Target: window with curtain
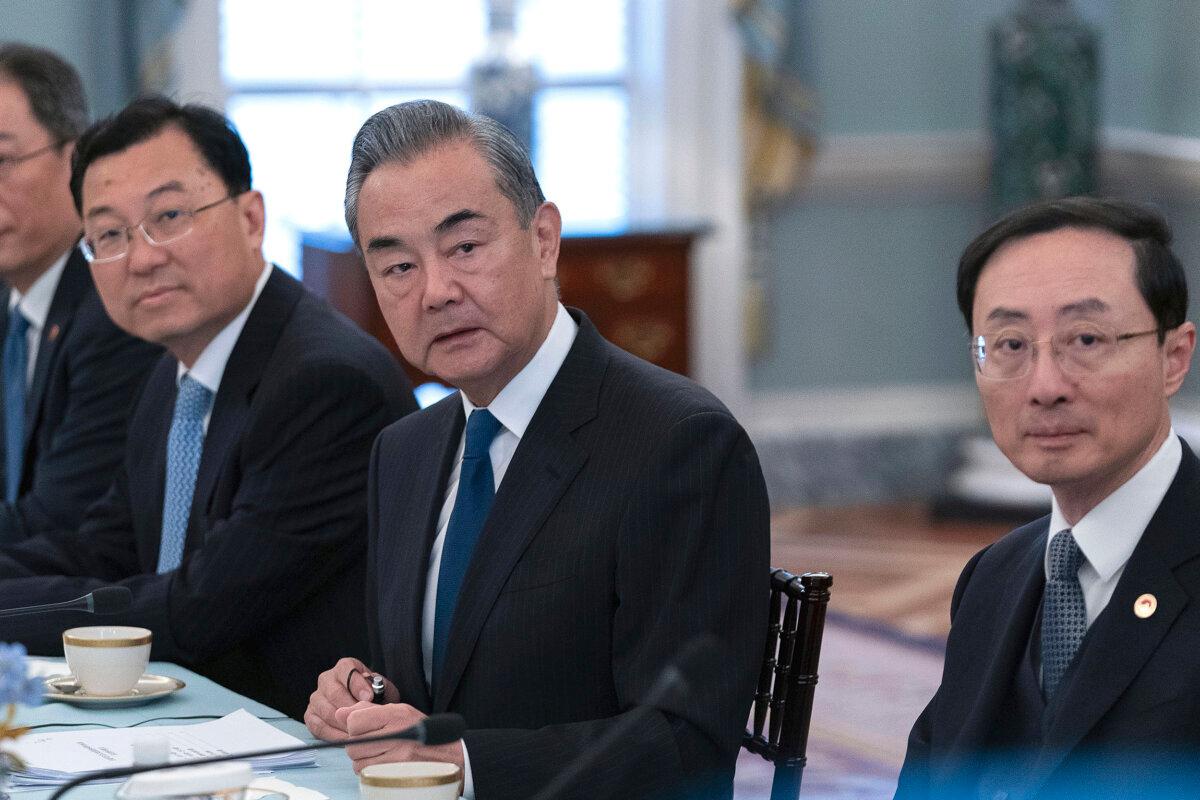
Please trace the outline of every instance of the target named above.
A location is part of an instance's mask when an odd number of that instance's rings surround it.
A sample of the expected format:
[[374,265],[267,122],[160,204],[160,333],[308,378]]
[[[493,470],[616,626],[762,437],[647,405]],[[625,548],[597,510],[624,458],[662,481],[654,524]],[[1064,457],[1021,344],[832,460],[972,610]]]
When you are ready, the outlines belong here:
[[[487,36],[487,0],[343,0],[335,5],[321,0],[221,0],[221,72],[229,95],[227,110],[251,152],[256,187],[264,193],[268,207],[267,256],[289,270],[299,270],[299,241],[303,232],[345,234],[342,200],[352,138],[360,125],[372,113],[388,105],[415,98],[434,98],[469,108],[467,87],[469,66],[484,53]],[[629,216],[629,130],[632,53],[629,0],[522,0],[518,4],[516,39],[518,51],[534,65],[540,80],[534,103],[534,162],[546,196],[559,204],[569,229],[603,231],[620,227]]]

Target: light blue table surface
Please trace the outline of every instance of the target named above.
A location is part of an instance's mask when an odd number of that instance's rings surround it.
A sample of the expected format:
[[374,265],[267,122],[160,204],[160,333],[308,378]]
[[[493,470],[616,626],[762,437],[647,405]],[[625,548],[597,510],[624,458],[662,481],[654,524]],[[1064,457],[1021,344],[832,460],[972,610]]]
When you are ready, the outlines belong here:
[[[274,709],[235,693],[185,668],[166,662],[151,662],[146,672],[178,678],[186,684],[185,688],[167,697],[137,707],[114,709],[84,708],[57,701],[47,702],[37,708],[20,708],[17,720],[19,724],[35,726],[69,723],[70,727],[45,727],[38,730],[80,730],[74,723],[94,723],[98,726],[124,727],[148,720],[155,720],[139,726],[193,724],[207,721],[203,719],[188,720],[177,717],[204,716],[219,717],[242,708],[306,743],[315,741],[302,723],[290,719]],[[341,750],[333,749],[312,752],[318,767],[279,770],[274,776],[293,784],[321,792],[334,800],[351,800],[358,797],[358,782],[348,758]],[[112,798],[118,784],[83,786],[68,793],[65,798]],[[40,800],[51,795],[52,789],[17,789],[11,791],[15,800]]]

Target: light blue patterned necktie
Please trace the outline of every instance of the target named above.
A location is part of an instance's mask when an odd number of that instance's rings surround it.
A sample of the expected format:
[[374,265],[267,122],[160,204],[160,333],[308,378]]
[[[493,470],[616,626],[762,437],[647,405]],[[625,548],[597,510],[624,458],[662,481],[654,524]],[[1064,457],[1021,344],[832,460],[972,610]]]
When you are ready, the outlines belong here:
[[1041,646],[1043,691],[1048,701],[1053,698],[1086,633],[1087,627],[1086,607],[1078,572],[1084,559],[1070,529],[1057,532],[1051,541],[1049,551],[1050,573],[1044,592]]
[[10,504],[17,499],[23,467],[28,354],[27,335],[29,322],[17,306],[10,310],[3,355],[5,416],[5,498]]
[[435,619],[433,643],[432,676],[435,682],[440,673],[460,587],[470,562],[473,550],[494,499],[495,490],[494,477],[489,451],[492,442],[502,425],[487,409],[475,409],[467,422],[464,452],[455,502],[447,527],[443,543],[435,603]]
[[184,375],[179,386],[167,446],[167,463],[160,550],[157,569],[160,574],[177,568],[181,563],[196,480],[204,439],[203,421],[212,400],[212,392],[189,375]]

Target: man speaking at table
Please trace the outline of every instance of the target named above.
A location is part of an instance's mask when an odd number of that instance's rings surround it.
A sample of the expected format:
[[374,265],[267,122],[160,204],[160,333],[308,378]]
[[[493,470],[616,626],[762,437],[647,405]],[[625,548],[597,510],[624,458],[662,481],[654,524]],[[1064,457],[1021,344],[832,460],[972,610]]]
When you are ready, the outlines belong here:
[[[341,649],[366,650],[362,593],[367,465],[371,443],[382,428],[416,406],[406,381],[388,352],[262,257],[264,198],[251,187],[249,158],[239,137],[220,113],[149,97],[92,127],[78,142],[70,184],[85,227],[83,244],[102,301],[117,325],[168,350],[152,372],[131,419],[126,455],[107,494],[90,508],[79,530],[34,538],[0,552],[0,608],[65,600],[106,583],[124,584],[133,592],[133,609],[104,621],[144,626],[153,630],[153,657],[179,662],[240,692],[298,716],[319,670]],[[59,652],[62,628],[92,622],[87,616],[49,615],[0,623],[0,640],[25,642],[38,652]]]
[[[386,319],[406,358],[462,391],[384,431],[372,456],[368,590],[374,667],[387,678],[386,705],[371,705],[362,662],[345,658],[322,676],[304,719],[315,736],[334,739],[405,727],[430,712],[462,713],[469,728],[462,743],[428,749],[400,743],[350,748],[356,767],[378,762],[435,758],[465,766],[466,794],[484,800],[533,797],[563,769],[578,772],[557,797],[727,796],[764,639],[767,607],[768,505],[757,456],[744,431],[717,399],[690,381],[642,362],[603,340],[585,316],[558,303],[556,273],[561,221],[557,207],[545,201],[526,153],[509,132],[493,122],[429,100],[386,108],[366,122],[355,141],[347,187],[346,215]],[[710,635],[718,644],[685,663],[674,690],[643,706],[651,688],[690,644]],[[600,736],[619,727],[624,732],[590,767],[581,762]]]

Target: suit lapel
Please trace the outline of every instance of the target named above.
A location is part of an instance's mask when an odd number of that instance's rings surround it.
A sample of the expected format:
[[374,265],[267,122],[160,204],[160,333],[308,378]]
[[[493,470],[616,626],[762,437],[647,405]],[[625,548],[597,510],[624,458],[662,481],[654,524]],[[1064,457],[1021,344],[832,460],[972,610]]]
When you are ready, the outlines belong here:
[[274,269],[249,315],[227,362],[216,394],[199,464],[188,524],[187,548],[201,545],[208,526],[208,513],[215,489],[235,444],[240,438],[249,416],[253,395],[289,317],[302,294],[301,286],[278,269]]
[[[1189,601],[1189,594],[1172,572],[1179,565],[1200,556],[1195,497],[1200,496],[1200,470],[1195,456],[1184,442],[1180,468],[1129,561],[1104,612],[1093,623],[1062,700],[1061,711],[1048,733],[1039,773],[1047,777],[1110,709],[1138,674]],[[1152,593],[1157,599],[1157,610],[1150,618],[1140,619],[1133,612],[1134,602],[1142,593]]]
[[57,357],[59,346],[73,319],[78,306],[91,284],[91,279],[85,262],[78,250],[74,249],[67,260],[52,299],[42,331],[32,378],[27,395],[25,434],[26,448],[41,418],[43,407],[43,400],[51,367]]
[[396,662],[388,665],[390,674],[395,678],[406,702],[427,710],[432,704],[424,672],[422,642],[423,613],[430,552],[436,533],[437,520],[444,502],[447,483],[464,425],[462,401],[457,392],[426,411],[433,419],[426,436],[413,443],[414,452],[428,454],[428,458],[410,458],[402,480],[388,484],[405,488],[404,498],[380,499],[381,508],[395,509],[394,519],[379,521],[381,547],[387,547],[375,559],[381,584],[382,613],[392,622],[383,626],[386,644],[384,652]]
[[596,416],[600,388],[609,355],[605,344],[586,317],[578,315],[579,329],[571,349],[534,415],[513,456],[478,541],[462,584],[449,636],[442,674],[436,678],[435,712],[446,711],[468,663],[477,638],[515,565],[586,461],[587,453],[571,438],[575,429]]
[[[985,672],[971,683],[980,687],[980,692],[966,714],[957,736],[955,749],[971,753],[991,736],[998,714],[1010,691],[1013,676],[1021,663],[1040,603],[1044,585],[1044,553],[1048,524],[1047,520],[1038,523],[1042,531],[1032,539],[1026,551],[1011,573],[996,582],[997,613],[1002,619],[979,629],[1003,631],[985,658],[979,660],[987,665]],[[1011,606],[1001,599],[1006,596],[1012,598]]]

